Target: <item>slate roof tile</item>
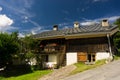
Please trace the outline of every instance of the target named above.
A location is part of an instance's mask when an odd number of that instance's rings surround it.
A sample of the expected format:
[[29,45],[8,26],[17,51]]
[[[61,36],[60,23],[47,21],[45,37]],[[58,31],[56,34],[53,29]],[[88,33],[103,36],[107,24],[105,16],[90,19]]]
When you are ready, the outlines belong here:
[[111,25],[108,27],[102,27],[102,25],[100,24],[96,24],[92,25],[86,26],[81,26],[78,28],[70,28],[61,30],[53,31],[55,30],[49,31],[47,31],[37,34],[32,37],[36,38],[40,38],[51,37],[63,36],[75,34],[79,34],[90,33],[103,32],[109,31],[112,30],[112,29],[118,27],[115,25]]

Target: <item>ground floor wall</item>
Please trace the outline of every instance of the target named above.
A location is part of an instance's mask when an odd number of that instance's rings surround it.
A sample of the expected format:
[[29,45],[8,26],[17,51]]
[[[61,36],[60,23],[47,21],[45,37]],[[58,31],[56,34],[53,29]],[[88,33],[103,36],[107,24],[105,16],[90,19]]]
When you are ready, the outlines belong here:
[[77,63],[77,52],[71,52],[73,53],[70,52],[68,53],[66,53],[66,65],[71,65],[72,64]]
[[104,59],[108,59],[110,57],[110,53],[108,52],[99,52],[93,53],[89,54],[91,53],[77,52],[70,52],[66,53],[66,65],[70,65],[78,62],[93,62]]
[[52,54],[48,56],[48,62],[52,62],[57,63],[57,55],[56,54]]
[[67,52],[64,56],[63,54],[59,55],[61,54],[57,55],[59,54],[54,54],[44,55],[44,57],[42,58],[47,59],[42,62],[44,62],[44,66],[42,66],[46,68],[49,67],[53,67],[53,66],[57,67],[62,66],[62,64],[64,61],[65,59],[66,65],[70,65],[78,62],[96,62],[97,60],[108,59],[110,57],[110,53],[108,52],[99,52],[93,53],[79,52]]
[[107,59],[110,57],[110,53],[108,52],[97,52],[96,55],[96,60]]
[[41,58],[42,58],[42,62],[43,68],[51,68],[57,65],[58,61],[57,58],[57,54],[45,54],[47,55],[42,55]]

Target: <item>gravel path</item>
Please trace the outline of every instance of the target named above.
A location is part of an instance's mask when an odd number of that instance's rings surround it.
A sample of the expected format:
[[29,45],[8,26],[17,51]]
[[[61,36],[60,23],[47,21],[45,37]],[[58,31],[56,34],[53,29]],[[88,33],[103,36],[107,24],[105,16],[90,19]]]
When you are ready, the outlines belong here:
[[63,79],[64,80],[120,80],[120,60],[116,60],[118,61],[114,61],[110,63],[104,65],[93,69],[82,72],[71,76],[69,76]]
[[59,69],[55,69],[53,72],[53,73],[46,75],[39,79],[40,80],[61,80],[69,75],[69,73],[73,71],[76,67],[77,66],[71,65],[70,66],[66,66]]

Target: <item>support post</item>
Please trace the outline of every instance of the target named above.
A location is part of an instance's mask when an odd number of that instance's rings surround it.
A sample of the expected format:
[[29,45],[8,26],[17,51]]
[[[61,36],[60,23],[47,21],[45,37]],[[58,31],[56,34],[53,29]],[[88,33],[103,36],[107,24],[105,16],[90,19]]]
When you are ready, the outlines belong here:
[[107,34],[108,44],[109,48],[109,52],[110,56],[109,55],[110,62],[113,58],[112,51],[110,38],[110,34]]

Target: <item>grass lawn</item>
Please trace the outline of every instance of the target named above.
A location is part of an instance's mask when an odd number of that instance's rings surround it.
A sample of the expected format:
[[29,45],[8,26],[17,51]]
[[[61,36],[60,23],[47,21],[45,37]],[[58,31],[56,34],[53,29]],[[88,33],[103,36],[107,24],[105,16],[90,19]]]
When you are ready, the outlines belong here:
[[116,55],[118,56],[114,56],[115,61],[116,60],[119,60],[120,59],[120,55]]
[[[39,71],[35,71],[31,73],[28,73],[21,75],[9,77],[4,77],[0,76],[0,80],[37,80],[41,77],[52,72],[51,70],[41,70]],[[82,62],[76,63],[75,65],[77,68],[73,71],[72,72],[70,75],[76,74],[77,73],[82,72],[86,70],[101,66],[101,65],[105,64],[105,60],[99,60],[101,61],[97,61],[94,65],[87,65]],[[120,59],[120,56],[115,56],[114,59],[116,60]],[[19,71],[15,73],[17,74],[21,73],[19,72]],[[10,72],[8,75],[9,75],[12,73]],[[19,70],[22,71],[24,70]],[[9,71],[9,70],[8,69],[8,71]]]
[[97,67],[101,65],[105,64],[105,60],[99,60],[101,61],[97,61],[94,65],[87,65],[82,62],[76,63],[75,65],[77,68],[73,71],[72,72],[70,75],[76,74],[77,73],[82,72],[89,69]]
[[43,70],[41,71],[35,71],[32,73],[26,74],[19,76],[6,78],[2,77],[0,77],[0,80],[37,80],[44,75],[45,75],[49,73],[53,71],[49,70]]
[[[93,69],[91,68],[99,67],[101,65],[105,64],[105,60],[99,60],[101,61],[97,61],[94,65],[87,65],[81,62],[75,64],[75,65],[77,68],[73,71],[72,72],[70,75],[74,74],[85,71],[86,70]],[[114,60],[120,60],[120,55],[116,55],[115,57],[114,55]]]

